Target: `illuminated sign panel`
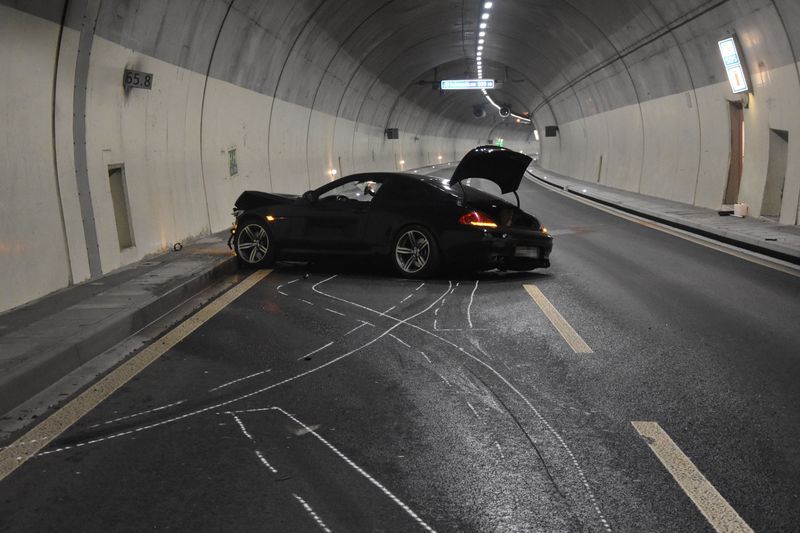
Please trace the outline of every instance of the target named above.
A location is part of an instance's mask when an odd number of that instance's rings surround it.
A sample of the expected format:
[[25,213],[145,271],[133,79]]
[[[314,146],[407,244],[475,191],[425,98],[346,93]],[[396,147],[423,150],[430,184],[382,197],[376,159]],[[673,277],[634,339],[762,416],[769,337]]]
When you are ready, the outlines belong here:
[[442,80],[440,83],[441,90],[470,90],[493,89],[495,88],[495,81],[491,79],[460,79],[458,80]]
[[735,39],[732,37],[718,42],[720,51],[732,90],[736,94],[746,92],[749,90],[747,79],[743,65],[740,58]]

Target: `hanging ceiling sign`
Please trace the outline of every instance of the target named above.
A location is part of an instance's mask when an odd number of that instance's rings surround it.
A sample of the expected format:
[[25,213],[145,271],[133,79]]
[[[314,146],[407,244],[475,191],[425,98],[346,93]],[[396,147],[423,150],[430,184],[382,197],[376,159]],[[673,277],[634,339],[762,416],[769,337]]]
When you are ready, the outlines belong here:
[[732,90],[734,94],[748,92],[749,88],[745,69],[740,57],[735,37],[731,37],[718,42],[719,48]]
[[495,81],[491,79],[459,79],[457,80],[441,80],[440,85],[441,90],[472,90],[495,89]]

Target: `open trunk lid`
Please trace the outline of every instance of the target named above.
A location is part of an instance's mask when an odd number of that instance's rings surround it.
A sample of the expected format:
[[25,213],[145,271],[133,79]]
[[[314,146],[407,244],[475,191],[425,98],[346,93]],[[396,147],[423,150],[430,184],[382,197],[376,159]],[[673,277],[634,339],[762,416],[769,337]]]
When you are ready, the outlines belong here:
[[451,186],[464,180],[472,178],[478,178],[490,180],[499,186],[503,194],[513,193],[518,189],[525,172],[532,160],[530,156],[501,147],[488,145],[478,147],[472,150],[465,155],[455,170],[450,181]]

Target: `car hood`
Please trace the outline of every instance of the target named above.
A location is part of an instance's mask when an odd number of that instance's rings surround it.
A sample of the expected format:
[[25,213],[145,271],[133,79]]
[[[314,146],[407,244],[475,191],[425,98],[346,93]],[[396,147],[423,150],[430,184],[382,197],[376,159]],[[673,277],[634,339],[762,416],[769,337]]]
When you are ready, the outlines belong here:
[[480,178],[489,180],[495,183],[500,187],[503,194],[514,192],[518,189],[525,172],[532,160],[529,156],[502,147],[486,145],[475,148],[465,155],[455,170],[450,181],[450,185],[472,178]]
[[285,204],[291,203],[296,200],[299,196],[285,194],[273,193],[269,193],[258,191],[244,191],[238,198],[234,204],[236,208],[246,210],[268,205]]

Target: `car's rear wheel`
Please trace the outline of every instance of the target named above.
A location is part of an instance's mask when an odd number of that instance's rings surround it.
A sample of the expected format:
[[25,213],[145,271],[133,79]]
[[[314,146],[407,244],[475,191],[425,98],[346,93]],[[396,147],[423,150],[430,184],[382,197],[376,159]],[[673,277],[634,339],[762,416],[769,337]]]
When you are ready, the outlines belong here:
[[401,276],[408,278],[422,278],[430,276],[437,270],[439,262],[439,253],[435,242],[430,232],[422,226],[410,226],[401,230],[395,240],[392,249],[392,262],[395,269]]
[[234,244],[236,255],[241,265],[254,268],[271,266],[274,262],[275,256],[274,243],[269,228],[266,223],[256,219],[244,220],[237,229]]

